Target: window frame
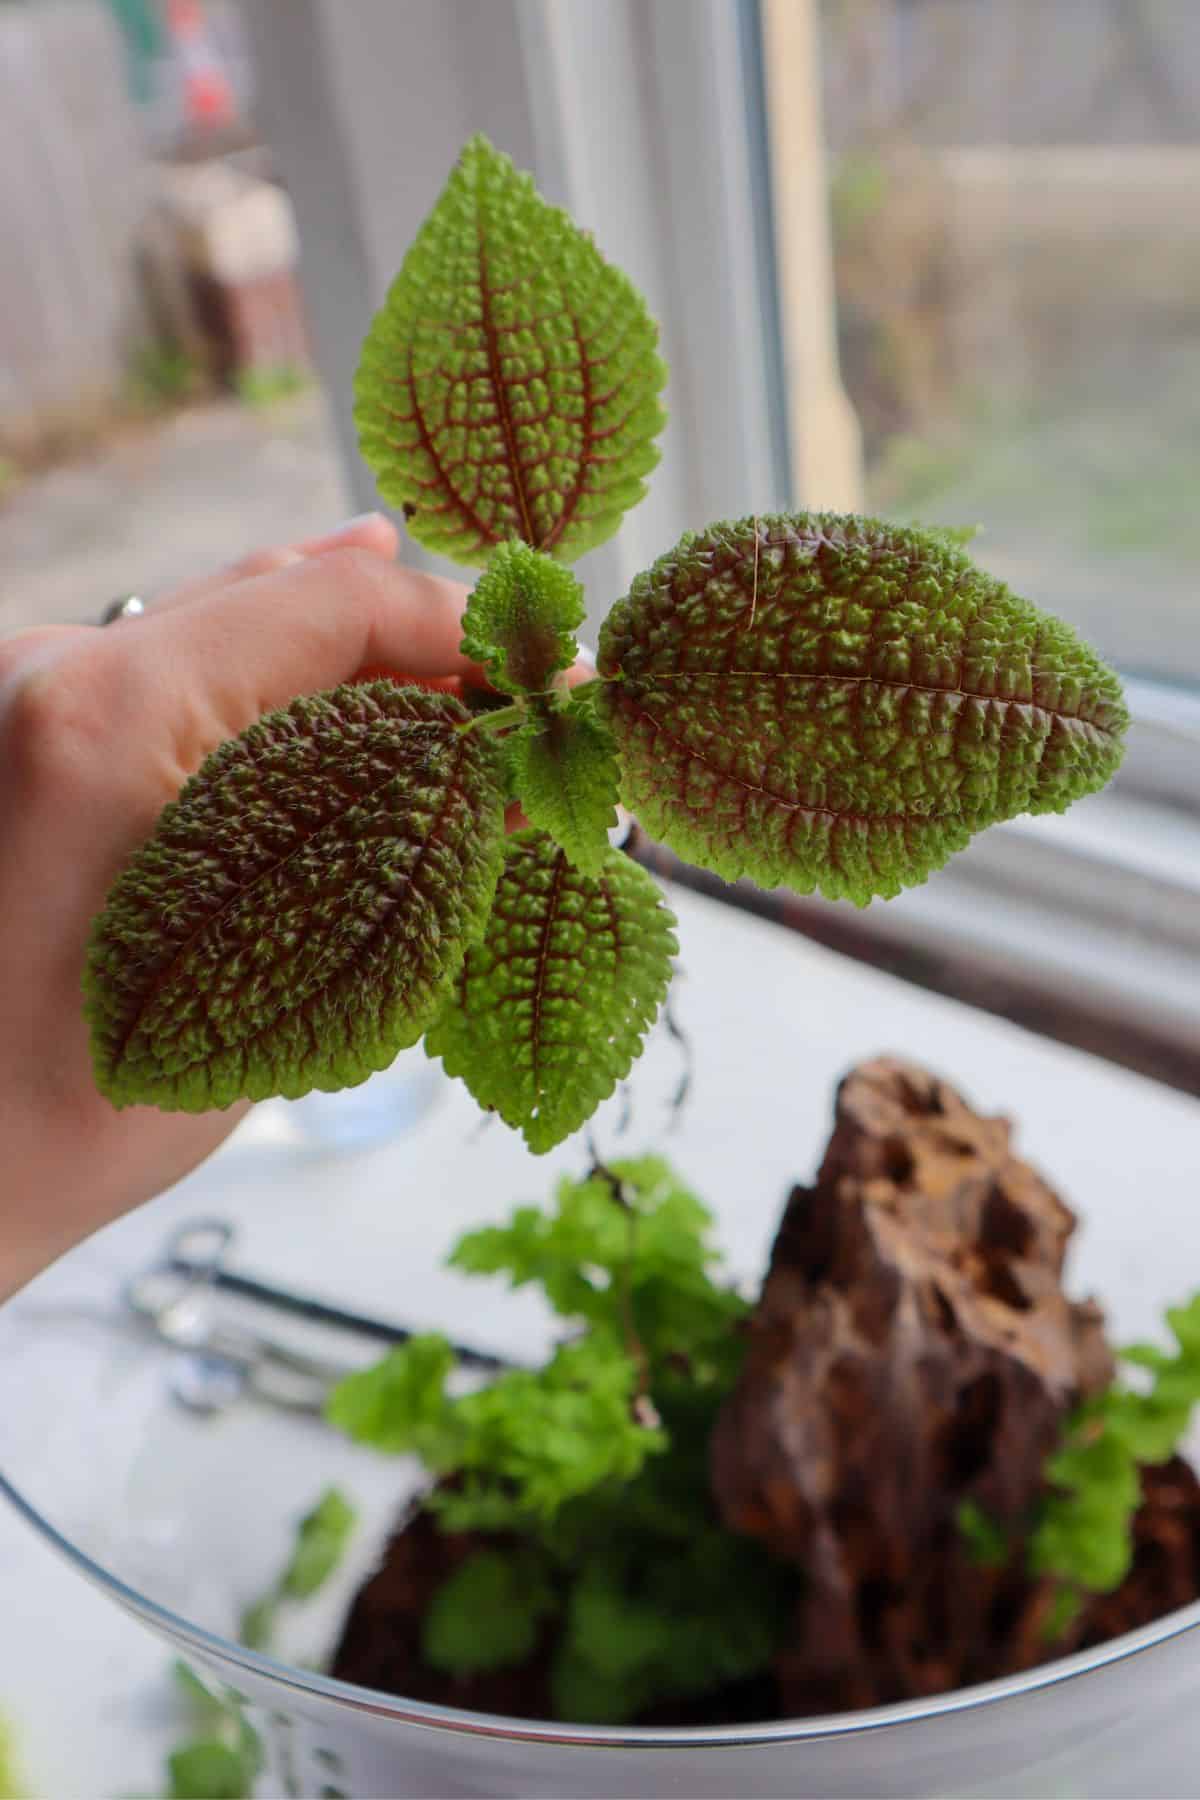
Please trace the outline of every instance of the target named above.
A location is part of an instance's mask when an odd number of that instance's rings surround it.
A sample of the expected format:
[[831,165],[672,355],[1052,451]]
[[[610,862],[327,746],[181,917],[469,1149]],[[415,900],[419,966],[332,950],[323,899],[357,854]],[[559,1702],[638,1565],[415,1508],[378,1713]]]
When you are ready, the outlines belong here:
[[[825,495],[816,446],[839,404],[832,331],[815,359],[799,325],[781,319],[780,273],[803,284],[801,315],[831,304],[828,228],[821,185],[814,0],[606,0],[603,6],[554,0],[425,0],[254,0],[246,13],[255,44],[262,119],[294,194],[315,350],[356,505],[379,503],[355,446],[350,397],[354,362],[365,327],[464,138],[479,128],[534,173],[547,197],[568,207],[641,287],[661,324],[672,416],[648,497],[613,539],[579,566],[599,615],[686,528],[794,503],[846,505],[857,453],[839,440]],[[1113,789],[1078,808],[1078,828],[1022,819],[990,830],[921,890],[866,910],[725,886],[642,843],[638,855],[678,880],[771,915],[848,954],[1200,1095],[1200,872],[1200,747],[1200,699],[1147,680],[1127,683],[1135,722],[1125,769]],[[1138,851],[1156,807],[1198,851],[1172,873]],[[789,66],[789,133],[774,82],[788,52],[814,92],[797,94]],[[419,566],[444,567],[410,544],[403,554]]]

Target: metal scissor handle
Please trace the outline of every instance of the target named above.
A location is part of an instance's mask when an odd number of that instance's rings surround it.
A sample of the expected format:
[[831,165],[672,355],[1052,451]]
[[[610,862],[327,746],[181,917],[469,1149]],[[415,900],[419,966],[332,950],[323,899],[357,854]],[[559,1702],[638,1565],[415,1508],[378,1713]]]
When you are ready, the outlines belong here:
[[[301,1352],[274,1336],[215,1318],[211,1300],[216,1292],[232,1293],[270,1309],[395,1345],[408,1341],[413,1334],[406,1328],[366,1316],[238,1274],[225,1266],[237,1233],[230,1222],[218,1219],[197,1219],[180,1226],[169,1236],[162,1259],[128,1280],[124,1288],[125,1305],[181,1356],[172,1371],[172,1391],[180,1402],[197,1411],[219,1412],[248,1394],[292,1410],[320,1413],[331,1388],[360,1365]],[[452,1344],[460,1365],[493,1371],[511,1366],[503,1359],[464,1345]]]
[[213,1317],[212,1294],[228,1278],[223,1265],[236,1235],[226,1220],[199,1220],[175,1230],[168,1242],[163,1260],[127,1281],[123,1297],[131,1310],[149,1324],[159,1338],[181,1354],[172,1371],[172,1391],[183,1404],[205,1412],[221,1411],[249,1392],[275,1404],[295,1410],[320,1412],[331,1387],[355,1365],[304,1353],[272,1336]]

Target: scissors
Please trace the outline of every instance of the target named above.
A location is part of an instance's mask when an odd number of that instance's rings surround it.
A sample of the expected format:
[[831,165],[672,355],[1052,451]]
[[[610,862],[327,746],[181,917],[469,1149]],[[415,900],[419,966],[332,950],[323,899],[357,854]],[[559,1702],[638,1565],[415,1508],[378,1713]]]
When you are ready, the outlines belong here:
[[[190,1221],[173,1230],[159,1260],[127,1281],[122,1292],[126,1307],[177,1352],[169,1378],[174,1398],[190,1410],[208,1414],[221,1413],[244,1398],[253,1398],[297,1412],[320,1415],[334,1385],[363,1365],[300,1351],[274,1335],[220,1318],[213,1296],[224,1292],[255,1303],[258,1307],[395,1346],[409,1341],[413,1334],[409,1329],[275,1286],[230,1269],[226,1264],[237,1235],[227,1220],[208,1218]],[[451,1343],[458,1363],[468,1369],[495,1371],[511,1366],[506,1360],[468,1346]]]

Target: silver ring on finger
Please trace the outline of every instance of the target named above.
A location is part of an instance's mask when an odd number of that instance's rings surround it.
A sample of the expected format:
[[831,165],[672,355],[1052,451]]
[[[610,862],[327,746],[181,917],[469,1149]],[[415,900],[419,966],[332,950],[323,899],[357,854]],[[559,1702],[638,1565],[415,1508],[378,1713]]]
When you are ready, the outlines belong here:
[[124,620],[142,617],[146,611],[145,603],[138,595],[132,593],[114,598],[103,610],[99,622],[101,626],[107,626]]

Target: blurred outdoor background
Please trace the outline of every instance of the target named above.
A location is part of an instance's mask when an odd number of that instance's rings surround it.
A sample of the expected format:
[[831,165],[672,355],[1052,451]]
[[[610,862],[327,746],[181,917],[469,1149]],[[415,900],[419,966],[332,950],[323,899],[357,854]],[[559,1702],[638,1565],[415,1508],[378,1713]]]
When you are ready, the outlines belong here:
[[[1128,669],[1177,681],[1200,680],[1200,204],[1200,5],[1180,0],[818,0],[820,93],[840,375],[861,436],[861,490],[871,511],[981,528],[975,552],[1023,592],[1076,620]],[[0,0],[0,631],[41,619],[92,617],[112,594],[173,584],[249,547],[326,527],[344,505],[341,472],[312,373],[297,271],[297,230],[282,171],[260,131],[250,37],[236,0]],[[789,69],[767,69],[770,105],[787,107]]]

